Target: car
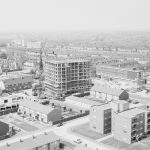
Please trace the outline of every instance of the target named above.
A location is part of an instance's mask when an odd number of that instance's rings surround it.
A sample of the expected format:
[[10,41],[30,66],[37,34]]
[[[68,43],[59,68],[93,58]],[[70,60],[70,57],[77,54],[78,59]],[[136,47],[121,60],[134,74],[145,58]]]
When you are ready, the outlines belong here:
[[138,101],[132,101],[133,104],[138,104],[140,102]]
[[60,123],[56,126],[58,127],[63,126],[63,123]]
[[81,139],[76,139],[78,140],[74,141],[75,143],[80,144],[82,143]]

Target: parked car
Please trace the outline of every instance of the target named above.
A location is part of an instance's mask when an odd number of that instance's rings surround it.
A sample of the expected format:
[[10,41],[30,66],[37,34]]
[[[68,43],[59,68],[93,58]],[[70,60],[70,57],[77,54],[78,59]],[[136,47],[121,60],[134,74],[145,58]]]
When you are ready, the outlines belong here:
[[56,126],[58,127],[63,126],[63,123],[60,123]]
[[75,143],[80,144],[82,143],[81,139],[76,139],[78,140],[74,141]]

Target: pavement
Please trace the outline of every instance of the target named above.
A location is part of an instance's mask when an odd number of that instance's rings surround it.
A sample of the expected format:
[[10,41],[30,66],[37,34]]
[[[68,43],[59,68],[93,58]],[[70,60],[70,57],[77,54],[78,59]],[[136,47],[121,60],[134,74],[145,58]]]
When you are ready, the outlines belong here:
[[66,123],[64,123],[64,125],[60,127],[54,126],[46,127],[42,129],[28,133],[26,133],[23,135],[18,136],[20,135],[16,136],[18,137],[13,137],[9,139],[4,140],[0,142],[0,146],[7,143],[12,143],[16,141],[18,141],[18,139],[25,139],[30,137],[34,135],[37,136],[44,133],[45,132],[49,132],[54,131],[54,133],[62,138],[62,139],[67,141],[76,145],[79,145],[73,142],[80,138],[82,142],[82,146],[83,145],[87,147],[92,148],[94,150],[109,150],[111,149],[104,146],[105,145],[100,145],[100,143],[98,143],[95,141],[82,137],[80,137],[72,132],[73,133],[69,132],[69,128],[71,128],[71,127],[85,123],[87,123],[89,120],[89,116],[85,116],[87,117],[84,117],[70,121]]

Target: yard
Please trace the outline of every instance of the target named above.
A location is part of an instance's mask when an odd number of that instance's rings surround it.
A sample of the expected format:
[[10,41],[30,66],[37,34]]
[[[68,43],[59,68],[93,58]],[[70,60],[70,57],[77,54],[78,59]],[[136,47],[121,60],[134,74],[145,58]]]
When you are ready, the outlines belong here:
[[116,148],[122,150],[146,150],[150,149],[150,138],[147,138],[139,142],[137,142],[133,144],[127,144],[123,142],[117,140],[113,138],[108,138],[110,139],[107,139],[101,142],[101,143],[111,146],[112,148]]
[[99,133],[95,132],[90,129],[89,123],[85,123],[87,124],[83,124],[79,126],[74,127],[71,131],[82,136],[89,138],[93,140],[96,140],[104,137],[108,135],[103,135]]
[[26,122],[16,119],[14,119],[14,120],[10,122],[12,124],[23,130],[28,132],[37,130],[39,129],[31,125],[26,123]]
[[109,138],[103,141],[100,142],[107,145],[108,145],[114,148],[121,149],[127,148],[129,145],[130,147],[130,145],[123,142],[117,140],[112,137],[113,138]]

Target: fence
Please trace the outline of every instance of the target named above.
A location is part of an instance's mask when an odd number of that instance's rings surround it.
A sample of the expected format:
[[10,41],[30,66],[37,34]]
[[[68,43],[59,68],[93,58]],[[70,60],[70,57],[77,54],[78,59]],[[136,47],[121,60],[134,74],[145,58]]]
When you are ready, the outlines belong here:
[[0,112],[0,116],[5,115],[10,113],[14,113],[18,111],[18,108],[14,108],[6,110],[1,110]]
[[72,120],[78,118],[83,117],[89,115],[89,111],[88,110],[83,113],[81,113],[77,115],[66,118],[64,118],[60,120],[52,122],[53,126],[54,125],[64,122]]

